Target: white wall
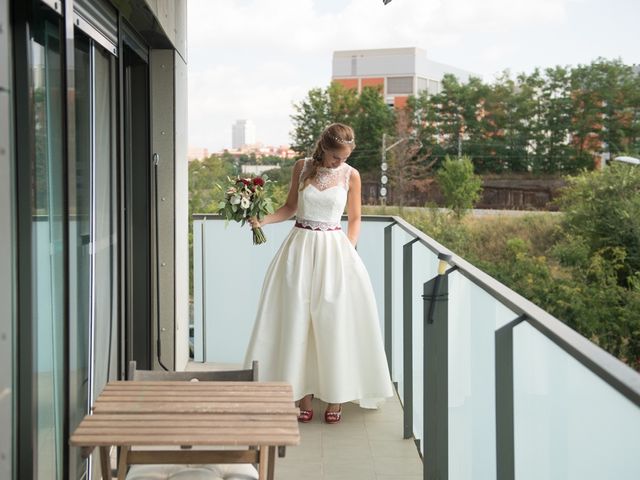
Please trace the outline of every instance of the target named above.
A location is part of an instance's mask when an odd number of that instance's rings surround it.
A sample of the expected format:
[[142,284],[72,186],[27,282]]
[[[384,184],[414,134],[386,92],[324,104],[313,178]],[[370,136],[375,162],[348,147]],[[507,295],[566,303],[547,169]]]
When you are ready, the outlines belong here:
[[441,63],[425,59],[423,63],[422,60],[418,65],[418,75],[427,78],[435,80],[441,80],[445,74],[452,74],[456,76],[460,82],[465,83],[468,81],[470,76],[481,77],[481,75],[448,65]]
[[186,60],[187,56],[187,37],[186,33],[187,11],[187,0],[146,0],[147,4],[158,20],[164,31],[167,36],[181,56]]
[[[389,49],[344,51],[334,52],[333,61],[333,77],[368,76],[405,75],[415,75],[415,68],[416,48],[403,48],[401,49]],[[356,72],[352,74],[352,66],[353,56],[356,60]],[[418,51],[424,53],[424,51],[420,50]]]
[[[161,67],[155,72],[160,78],[167,68],[172,76],[172,82],[167,76],[158,88],[164,89],[163,98],[173,98],[165,107],[157,103],[154,124],[158,129],[156,138],[158,148],[167,149],[164,156],[165,162],[159,169],[159,187],[165,194],[159,194],[160,234],[160,254],[162,258],[172,252],[173,258],[169,261],[161,260],[160,275],[162,298],[158,299],[160,304],[161,328],[172,328],[170,336],[160,331],[161,338],[172,340],[172,352],[167,356],[167,341],[162,341],[163,357],[170,357],[176,370],[184,370],[189,358],[189,263],[188,240],[188,168],[187,155],[188,143],[187,106],[187,0],[146,0],[176,51],[154,51],[151,63]],[[167,318],[162,312],[172,312],[172,318]],[[171,242],[162,232],[172,234]],[[172,163],[167,166],[167,159]],[[162,118],[167,120],[165,125]]]
[[185,370],[189,357],[188,343],[189,339],[189,262],[188,239],[188,227],[190,219],[188,217],[188,181],[187,138],[188,127],[187,120],[187,65],[180,55],[175,55],[175,113],[176,117],[175,128],[175,217],[175,283],[176,298],[175,303],[175,370]]
[[[425,50],[418,48],[392,48],[384,49],[341,51],[334,52],[333,59],[333,70],[332,74],[334,78],[360,76],[417,76],[440,81],[446,72],[455,75],[463,82],[467,82],[470,76],[481,76],[471,72],[449,65],[433,61],[428,59]],[[354,56],[356,60],[356,72],[353,74],[353,60]]]

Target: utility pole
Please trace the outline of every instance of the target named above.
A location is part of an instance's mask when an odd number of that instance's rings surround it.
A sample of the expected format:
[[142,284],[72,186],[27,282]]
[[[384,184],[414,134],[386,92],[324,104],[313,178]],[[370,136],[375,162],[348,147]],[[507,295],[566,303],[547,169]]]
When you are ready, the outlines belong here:
[[380,204],[385,205],[388,191],[386,186],[388,182],[388,178],[387,174],[388,164],[386,160],[386,152],[408,139],[407,137],[403,137],[398,140],[387,147],[386,144],[386,140],[387,134],[383,132],[382,139],[381,168],[380,186],[378,191],[379,195]]
[[379,197],[381,205],[386,205],[387,188],[385,187],[386,181],[382,181],[387,179],[385,173],[388,167],[386,160],[386,135],[387,134],[383,133],[382,138],[382,147],[381,170],[381,177],[379,191]]

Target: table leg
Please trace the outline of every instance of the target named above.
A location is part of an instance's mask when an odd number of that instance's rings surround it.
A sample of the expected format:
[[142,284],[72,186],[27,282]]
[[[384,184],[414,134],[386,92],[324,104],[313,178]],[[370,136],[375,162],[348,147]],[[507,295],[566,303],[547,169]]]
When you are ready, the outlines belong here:
[[99,448],[100,461],[101,469],[101,475],[103,480],[111,480],[110,459],[110,448],[106,446],[103,446]]
[[276,447],[274,446],[269,446],[268,457],[268,461],[267,480],[274,480],[275,458]]
[[119,460],[118,471],[118,480],[124,480],[126,479],[128,463],[128,455],[130,448],[129,446],[123,446],[121,448]]
[[258,480],[267,480],[268,456],[268,446],[261,445],[259,448],[259,455],[258,476]]

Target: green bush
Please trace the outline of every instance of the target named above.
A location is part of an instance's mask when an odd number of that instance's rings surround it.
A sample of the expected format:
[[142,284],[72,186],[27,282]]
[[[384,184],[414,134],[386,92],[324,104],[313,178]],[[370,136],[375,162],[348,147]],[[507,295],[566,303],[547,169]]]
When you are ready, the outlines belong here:
[[553,248],[553,254],[561,264],[569,269],[576,284],[583,287],[583,296],[574,295],[564,314],[573,320],[577,329],[611,353],[626,361],[637,369],[640,367],[640,168],[632,165],[615,164],[603,171],[587,172],[568,179],[568,185],[559,201],[565,212],[563,224],[564,235]]
[[468,210],[472,208],[474,204],[480,197],[482,181],[479,176],[474,174],[474,168],[471,159],[465,156],[459,159],[452,159],[447,156],[437,173],[436,178],[445,199],[446,206],[452,209],[459,218]]
[[585,261],[583,249],[588,251],[588,257],[593,257],[598,251],[606,259],[613,261],[620,257],[607,257],[618,248],[624,250],[624,258],[618,270],[618,283],[622,286],[628,286],[629,278],[640,270],[640,167],[632,165],[615,164],[602,171],[586,172],[578,176],[568,178],[568,185],[565,189],[559,202],[565,213],[565,230],[568,236],[567,245],[561,248],[567,249],[572,245],[577,248],[577,254]]

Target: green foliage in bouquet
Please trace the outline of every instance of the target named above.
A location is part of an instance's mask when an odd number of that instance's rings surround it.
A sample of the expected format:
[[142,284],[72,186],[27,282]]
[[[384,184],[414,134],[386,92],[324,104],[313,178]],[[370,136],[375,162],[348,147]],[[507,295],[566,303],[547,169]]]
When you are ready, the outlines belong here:
[[[268,184],[272,183],[266,175],[261,177],[247,178],[238,177],[236,178],[227,178],[228,182],[225,189],[225,200],[219,203],[219,212],[225,219],[226,223],[233,221],[240,222],[242,226],[251,218],[257,218],[259,222],[267,215],[275,211],[274,203],[272,199],[269,195],[269,188]],[[254,244],[260,244],[266,242],[266,238],[261,228],[253,228],[253,240]]]

